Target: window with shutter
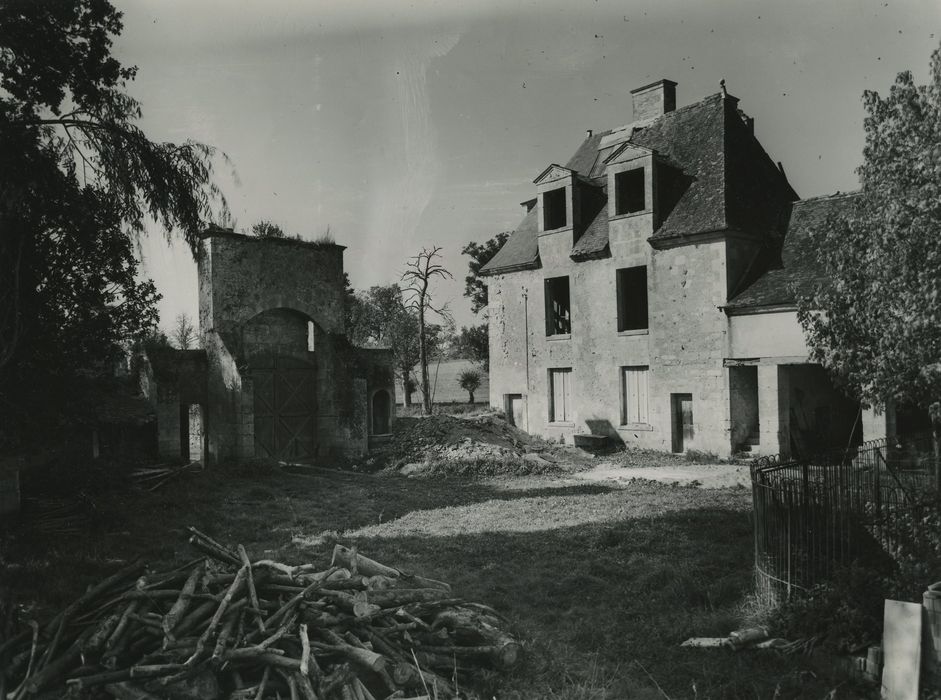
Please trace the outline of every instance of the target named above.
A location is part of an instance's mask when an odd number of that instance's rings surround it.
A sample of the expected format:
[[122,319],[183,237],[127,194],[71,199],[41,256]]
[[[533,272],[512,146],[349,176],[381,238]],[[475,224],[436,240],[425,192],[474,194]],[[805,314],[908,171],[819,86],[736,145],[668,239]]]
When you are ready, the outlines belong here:
[[549,420],[556,423],[565,422],[571,422],[575,419],[572,402],[571,368],[549,369],[549,395],[550,399],[549,414]]
[[630,425],[634,424],[645,425],[649,424],[648,401],[648,367],[644,366],[621,367],[622,409],[622,425]]

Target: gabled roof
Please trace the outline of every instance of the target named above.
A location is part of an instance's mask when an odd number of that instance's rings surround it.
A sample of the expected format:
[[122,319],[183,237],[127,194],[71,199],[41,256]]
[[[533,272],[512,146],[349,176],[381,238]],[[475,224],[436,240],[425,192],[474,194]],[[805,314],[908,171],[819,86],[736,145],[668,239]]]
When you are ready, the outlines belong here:
[[[605,182],[607,167],[605,161],[627,144],[653,151],[658,162],[676,171],[679,190],[673,205],[649,240],[655,246],[677,244],[689,237],[712,232],[731,231],[780,239],[781,213],[787,203],[798,197],[763,149],[737,111],[737,98],[716,94],[656,118],[613,130],[595,133],[584,140],[566,166],[577,173],[577,179],[601,186]],[[482,274],[496,274],[538,266],[538,224],[533,209],[526,217],[501,250],[482,270]],[[608,218],[597,212],[573,247],[572,257],[577,260],[596,257],[608,247]]]
[[548,174],[554,170],[562,171],[567,174],[571,174],[573,171],[570,169],[557,164],[553,163],[543,170],[533,181],[534,184],[539,184],[546,176]]
[[779,257],[763,274],[743,291],[735,296],[725,307],[729,313],[746,313],[768,307],[793,306],[798,297],[811,292],[814,286],[822,277],[822,269],[814,240],[816,233],[830,215],[841,216],[851,213],[860,196],[859,192],[812,198],[795,202],[788,207],[786,229]]

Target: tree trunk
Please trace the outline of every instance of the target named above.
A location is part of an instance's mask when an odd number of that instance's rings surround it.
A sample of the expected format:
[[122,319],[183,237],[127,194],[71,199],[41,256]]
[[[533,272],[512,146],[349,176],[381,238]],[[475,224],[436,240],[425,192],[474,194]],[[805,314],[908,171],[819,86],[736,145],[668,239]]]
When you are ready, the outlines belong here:
[[422,413],[425,417],[431,415],[431,400],[426,341],[425,314],[425,296],[423,293],[419,299],[419,347],[421,371],[422,391]]
[[409,381],[411,368],[402,368],[406,370],[402,372],[402,383],[404,399],[403,400],[404,406],[409,407],[412,405],[411,397],[411,393],[409,390]]
[[469,404],[473,404],[474,402],[474,395],[473,391],[469,391],[469,398],[468,402]]
[[934,467],[933,472],[936,494],[940,502],[941,500],[941,403],[934,403],[929,408],[929,412],[931,419],[932,427]]

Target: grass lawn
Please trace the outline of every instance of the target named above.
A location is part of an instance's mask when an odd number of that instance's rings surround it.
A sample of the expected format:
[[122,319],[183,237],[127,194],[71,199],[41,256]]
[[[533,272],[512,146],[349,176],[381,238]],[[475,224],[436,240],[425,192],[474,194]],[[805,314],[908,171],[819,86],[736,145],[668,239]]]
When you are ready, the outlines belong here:
[[447,479],[413,480],[398,477],[312,470],[308,473],[261,472],[242,475],[220,469],[183,477],[155,493],[116,491],[99,497],[91,533],[56,536],[31,534],[27,521],[4,536],[0,584],[14,588],[20,601],[35,601],[40,617],[73,599],[90,582],[116,567],[116,560],[140,555],[161,564],[191,558],[184,527],[192,524],[226,543],[243,542],[253,557],[274,557],[293,563],[312,561],[326,565],[332,549],[331,531],[363,553],[385,563],[452,583],[456,594],[494,606],[509,618],[528,651],[521,666],[484,689],[488,698],[752,698],[823,697],[836,686],[840,698],[867,696],[815,657],[783,657],[774,652],[733,652],[722,649],[682,649],[678,645],[689,636],[724,636],[744,623],[751,585],[752,541],[749,492],[743,489],[705,490],[636,483],[623,490],[602,485],[565,485],[549,477],[478,481]]

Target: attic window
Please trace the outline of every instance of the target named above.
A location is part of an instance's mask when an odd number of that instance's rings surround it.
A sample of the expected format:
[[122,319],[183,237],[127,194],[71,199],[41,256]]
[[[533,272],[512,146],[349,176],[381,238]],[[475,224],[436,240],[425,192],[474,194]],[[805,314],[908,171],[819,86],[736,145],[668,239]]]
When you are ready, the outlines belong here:
[[619,215],[643,212],[646,208],[644,168],[640,168],[621,172],[615,175],[616,205],[616,214]]
[[616,273],[618,324],[618,332],[644,330],[648,328],[648,311],[647,272],[646,265],[628,268],[618,269]]
[[567,222],[565,187],[560,188],[548,191],[543,194],[544,230],[548,231],[565,227]]
[[567,276],[545,279],[545,286],[546,336],[567,335],[571,333],[571,319],[569,278]]

